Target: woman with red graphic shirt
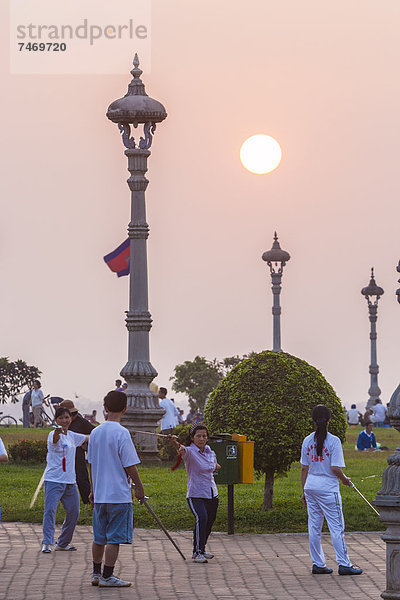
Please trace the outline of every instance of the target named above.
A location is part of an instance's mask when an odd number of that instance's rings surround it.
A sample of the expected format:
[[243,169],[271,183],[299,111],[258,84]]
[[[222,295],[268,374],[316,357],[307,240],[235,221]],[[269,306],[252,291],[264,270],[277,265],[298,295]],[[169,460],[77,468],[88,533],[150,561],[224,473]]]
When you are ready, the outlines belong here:
[[72,421],[70,411],[64,407],[58,407],[55,414],[56,429],[49,433],[47,444],[47,464],[44,475],[44,483],[45,501],[43,521],[43,530],[42,553],[51,553],[54,540],[57,508],[60,500],[67,514],[60,534],[54,550],[69,551],[77,549],[70,544],[80,511],[80,505],[76,482],[75,465],[75,455],[77,447],[88,441],[90,436],[69,431],[67,431]]
[[324,405],[318,405],[311,411],[316,431],[305,438],[302,445],[301,456],[301,479],[303,492],[302,501],[308,512],[308,520],[309,542],[313,574],[331,574],[333,569],[327,568],[321,544],[321,534],[324,517],[327,522],[335,551],[339,575],[357,575],[362,573],[362,569],[352,565],[347,552],[344,537],[344,520],[342,510],[342,502],[339,487],[339,479],[347,486],[351,485],[350,479],[344,475],[342,469],[345,465],[342,447],[340,439],[327,431],[331,417],[331,411]]

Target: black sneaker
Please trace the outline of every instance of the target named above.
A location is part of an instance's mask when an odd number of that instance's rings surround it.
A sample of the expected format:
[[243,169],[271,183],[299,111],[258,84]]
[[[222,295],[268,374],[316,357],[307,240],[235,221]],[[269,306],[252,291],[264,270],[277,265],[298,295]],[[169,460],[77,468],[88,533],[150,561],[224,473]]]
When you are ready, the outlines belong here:
[[331,574],[333,571],[333,569],[325,567],[320,567],[314,564],[313,563],[312,570],[312,574]]
[[354,565],[350,566],[347,566],[339,565],[338,572],[339,575],[358,575],[362,574],[363,570],[360,568]]

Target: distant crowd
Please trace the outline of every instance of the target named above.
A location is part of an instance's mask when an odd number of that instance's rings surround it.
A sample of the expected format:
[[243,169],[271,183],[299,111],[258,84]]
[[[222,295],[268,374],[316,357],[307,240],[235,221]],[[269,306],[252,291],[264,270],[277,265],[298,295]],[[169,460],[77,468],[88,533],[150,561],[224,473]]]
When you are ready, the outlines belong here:
[[[55,410],[62,404],[63,399],[59,397],[44,396],[40,380],[34,380],[32,389],[25,394],[22,403],[22,420],[24,428],[45,426],[49,426],[53,423]],[[185,418],[183,409],[179,408],[175,405],[174,398],[167,398],[167,389],[160,386],[158,396],[160,400],[160,406],[166,411],[161,422],[161,430],[172,430],[179,425],[202,423],[204,420],[204,416],[201,410],[190,409]],[[91,414],[85,414],[82,416],[94,426],[99,425],[97,418],[97,411],[93,410]],[[128,384],[119,379],[115,380],[115,391],[126,392]],[[107,420],[107,412],[103,409],[104,420]]]

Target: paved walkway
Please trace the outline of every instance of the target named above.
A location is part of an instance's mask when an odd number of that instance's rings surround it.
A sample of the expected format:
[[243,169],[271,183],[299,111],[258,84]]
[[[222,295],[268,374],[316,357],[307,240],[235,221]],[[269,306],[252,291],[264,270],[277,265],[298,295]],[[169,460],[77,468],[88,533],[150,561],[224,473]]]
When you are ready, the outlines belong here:
[[[217,556],[207,564],[193,564],[191,560],[191,532],[173,533],[173,537],[189,560],[184,561],[160,530],[135,530],[134,545],[122,546],[115,573],[134,583],[131,588],[106,590],[90,586],[92,532],[89,526],[77,526],[73,542],[78,548],[78,552],[44,554],[40,552],[41,526],[37,524],[3,523],[0,527],[0,600],[98,600],[99,596],[115,599],[164,600],[225,600],[235,598],[242,600],[285,600],[289,599],[326,600],[355,600],[378,599],[385,586],[385,546],[378,533],[353,533],[346,536],[349,553],[352,560],[364,568],[364,574],[356,577],[339,577],[335,567],[333,576],[311,576],[307,536],[302,534],[258,535],[233,535],[214,533],[210,536],[208,547]],[[334,555],[329,535],[324,535],[323,541],[328,565],[334,567]]]

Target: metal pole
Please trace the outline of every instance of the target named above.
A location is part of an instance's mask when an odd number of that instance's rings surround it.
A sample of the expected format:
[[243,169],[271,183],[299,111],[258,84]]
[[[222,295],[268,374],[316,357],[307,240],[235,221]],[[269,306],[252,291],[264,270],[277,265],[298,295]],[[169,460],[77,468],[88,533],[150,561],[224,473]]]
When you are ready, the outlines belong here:
[[283,272],[280,271],[271,273],[273,300],[272,315],[273,313],[273,352],[281,352],[281,336],[280,317],[281,313],[280,300],[282,273]]
[[367,408],[371,408],[374,404],[375,400],[380,398],[381,391],[378,385],[378,379],[379,367],[377,361],[377,332],[376,328],[377,316],[377,304],[369,303],[369,319],[371,324],[370,331],[370,336],[371,346],[370,350],[371,358],[371,362],[369,368],[370,378],[369,399],[367,404]]
[[234,484],[228,484],[227,487],[228,509],[228,535],[233,535],[234,533]]

